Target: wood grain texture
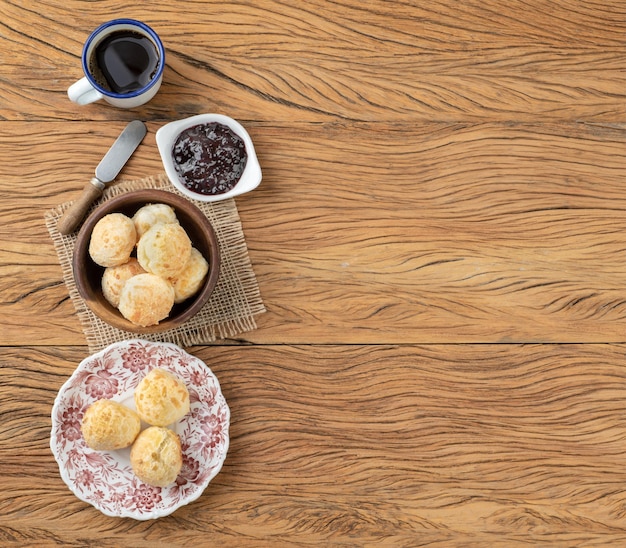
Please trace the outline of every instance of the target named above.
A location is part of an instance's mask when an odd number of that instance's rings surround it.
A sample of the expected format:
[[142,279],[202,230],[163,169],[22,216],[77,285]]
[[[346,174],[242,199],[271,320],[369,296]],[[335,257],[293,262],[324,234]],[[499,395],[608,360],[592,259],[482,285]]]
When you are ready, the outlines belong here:
[[[261,188],[237,200],[253,265],[268,312],[259,318],[259,330],[243,336],[256,343],[513,342],[620,342],[626,331],[624,236],[626,229],[624,186],[626,134],[622,128],[596,124],[364,124],[284,125],[249,123],[264,172]],[[74,343],[83,340],[43,220],[44,211],[76,196],[119,129],[119,124],[97,124],[85,135],[82,122],[70,125],[47,122],[43,135],[37,123],[6,122],[0,148],[0,163],[8,165],[16,149],[37,151],[36,158],[3,177],[4,199],[0,204],[5,223],[0,229],[6,247],[0,257],[1,285],[7,298],[0,306],[6,320],[4,340],[9,344]],[[162,170],[154,139],[155,123],[149,123],[150,133],[121,175],[125,178],[141,177]],[[46,313],[32,326],[32,311],[38,307]]]
[[[3,483],[0,492],[0,546],[268,546],[591,547],[626,546],[625,404],[626,262],[626,6],[622,0],[480,0],[390,0],[232,1],[190,0],[183,4],[155,0],[148,3],[6,0],[0,3],[0,454]],[[258,317],[258,329],[210,346],[189,348],[215,371],[232,411],[231,444],[225,466],[199,500],[154,523],[109,518],[76,498],[63,482],[49,448],[50,414],[55,394],[88,351],[42,217],[45,211],[76,196],[126,122],[140,117],[150,131],[119,177],[134,180],[163,171],[153,134],[166,122],[203,112],[223,112],[243,122],[253,138],[264,174],[260,188],[236,199],[267,314]],[[142,19],[160,33],[167,51],[164,84],[152,102],[134,110],[119,110],[101,103],[79,108],[67,99],[66,88],[81,76],[80,51],[87,35],[98,23],[120,16]]]
[[[624,525],[624,483],[623,450],[626,437],[626,385],[623,372],[624,345],[577,345],[344,346],[208,347],[193,350],[217,374],[232,412],[231,443],[225,466],[198,501],[153,524],[108,518],[73,496],[61,480],[48,446],[50,406],[58,389],[83,355],[82,347],[4,349],[0,354],[0,398],[4,403],[0,452],[4,475],[0,501],[1,539],[64,544],[76,538],[82,546],[114,546],[123,538],[126,545],[143,546],[156,539],[174,545],[202,545],[209,536],[212,543],[226,546],[278,544],[325,545],[457,546],[576,545],[619,545],[626,541]],[[29,456],[25,469],[23,452]]]
[[12,61],[2,66],[5,77],[0,80],[0,116],[10,119],[107,119],[124,115],[104,105],[85,108],[69,105],[65,91],[70,84],[81,76],[80,57],[83,40],[96,23],[121,13],[144,20],[159,32],[167,48],[167,68],[162,89],[151,105],[137,111],[163,120],[204,111],[234,112],[238,118],[288,121],[361,120],[536,120],[575,120],[614,121],[626,115],[626,77],[622,71],[625,52],[626,9],[621,1],[581,4],[572,0],[549,2],[542,0],[508,1],[505,10],[496,2],[437,1],[428,3],[402,2],[311,1],[299,7],[283,1],[239,2],[187,2],[184,10],[172,11],[166,2],[152,2],[150,10],[117,2],[56,4],[37,12],[19,2],[8,0],[0,8],[5,49]]

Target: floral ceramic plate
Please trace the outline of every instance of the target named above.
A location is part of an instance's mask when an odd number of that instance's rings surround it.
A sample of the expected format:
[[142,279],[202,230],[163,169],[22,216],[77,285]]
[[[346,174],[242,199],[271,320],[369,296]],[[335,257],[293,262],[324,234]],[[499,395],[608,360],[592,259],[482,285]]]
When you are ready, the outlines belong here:
[[[141,340],[131,340],[114,344],[84,360],[58,392],[52,411],[51,449],[59,465],[61,477],[78,498],[91,504],[107,515],[145,520],[164,516],[198,498],[223,465],[229,445],[229,426],[230,412],[216,377],[202,361],[173,344],[152,342]],[[180,436],[183,453],[183,467],[175,483],[165,488],[153,487],[140,481],[133,473],[130,464],[130,448],[116,451],[96,451],[87,447],[82,436],[80,426],[84,412],[91,403],[102,398],[112,399],[134,409],[134,389],[145,375],[156,366],[171,371],[184,381],[189,391],[191,411],[177,423],[169,426]]]

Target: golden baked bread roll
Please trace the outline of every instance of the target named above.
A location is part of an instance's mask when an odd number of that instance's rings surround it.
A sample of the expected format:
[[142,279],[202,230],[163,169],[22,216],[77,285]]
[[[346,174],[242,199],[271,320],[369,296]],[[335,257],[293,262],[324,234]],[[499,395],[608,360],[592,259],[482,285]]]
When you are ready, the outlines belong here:
[[180,439],[176,433],[166,428],[155,426],[151,426],[141,432],[132,446],[130,454],[130,462],[134,473],[143,482],[153,486],[166,487],[175,481],[182,468],[182,453]]
[[101,284],[103,295],[110,304],[117,308],[119,305],[119,301],[122,288],[129,279],[138,274],[145,273],[145,271],[139,264],[136,258],[131,257],[127,262],[121,265],[106,268],[102,276]]
[[121,314],[134,324],[143,327],[155,325],[168,316],[173,306],[175,293],[171,284],[161,277],[148,273],[143,273],[134,276],[127,280],[121,289],[118,308]]
[[141,425],[140,419],[137,413],[114,400],[102,399],[94,402],[86,410],[81,423],[81,429],[85,442],[91,448],[97,450],[115,450],[127,447],[133,443],[140,431]]
[[179,420],[190,411],[190,402],[189,393],[183,381],[165,369],[155,368],[142,379],[136,387],[134,396],[137,412],[141,418],[150,425],[163,426],[169,425]]
[[190,258],[181,272],[176,276],[169,280],[173,285],[175,293],[175,303],[180,303],[197,293],[201,287],[204,280],[208,272],[209,265],[205,258],[197,249],[192,247]]
[[148,204],[140,208],[135,214],[132,219],[135,225],[138,239],[142,237],[149,229],[158,224],[178,223],[175,211],[172,207],[166,204],[158,203]]
[[170,224],[159,224],[149,229],[139,240],[137,246],[137,257],[141,265],[146,271],[165,278],[175,277],[184,267],[189,259],[191,252],[191,242],[185,230],[178,224],[168,223]]
[[122,213],[112,213],[102,217],[95,225],[92,232],[88,251],[93,261],[100,266],[106,267],[119,265],[127,262],[136,244],[137,240],[135,225],[131,219]]

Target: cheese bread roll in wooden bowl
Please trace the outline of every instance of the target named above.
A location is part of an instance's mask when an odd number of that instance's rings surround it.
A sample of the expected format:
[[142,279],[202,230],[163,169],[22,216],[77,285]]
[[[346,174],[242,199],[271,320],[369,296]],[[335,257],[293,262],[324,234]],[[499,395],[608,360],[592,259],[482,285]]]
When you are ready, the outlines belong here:
[[[148,189],[128,192],[106,200],[91,213],[80,230],[75,243],[72,263],[74,279],[79,293],[87,307],[103,321],[120,330],[136,333],[160,333],[180,326],[197,314],[208,301],[218,281],[220,269],[220,253],[218,239],[207,217],[195,204],[177,194],[161,190]],[[163,234],[173,231],[176,244],[172,246],[173,250],[161,253],[161,245],[156,236],[145,241],[140,252],[138,243],[126,260],[136,259],[140,263],[138,255],[143,257],[148,268],[142,268],[165,279],[179,275],[191,257],[191,248],[197,249],[208,264],[208,271],[200,283],[196,292],[181,300],[177,298],[166,317],[150,325],[140,325],[126,318],[115,305],[108,301],[103,292],[102,279],[106,268],[97,263],[89,254],[89,246],[96,224],[106,215],[118,213],[128,218],[123,223],[139,242],[149,233],[158,227],[171,226],[176,228],[157,232]],[[137,234],[138,230],[142,233],[141,238]]]

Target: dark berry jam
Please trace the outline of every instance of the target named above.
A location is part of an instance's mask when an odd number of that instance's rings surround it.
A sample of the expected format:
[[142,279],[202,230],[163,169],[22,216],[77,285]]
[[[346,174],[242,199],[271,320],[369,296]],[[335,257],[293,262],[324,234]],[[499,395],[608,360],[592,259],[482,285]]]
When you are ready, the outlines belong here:
[[225,193],[234,188],[243,173],[247,160],[247,155],[244,141],[227,126],[216,122],[192,126],[181,132],[175,141],[172,152],[175,168],[183,184],[191,191],[204,195],[216,195]]

